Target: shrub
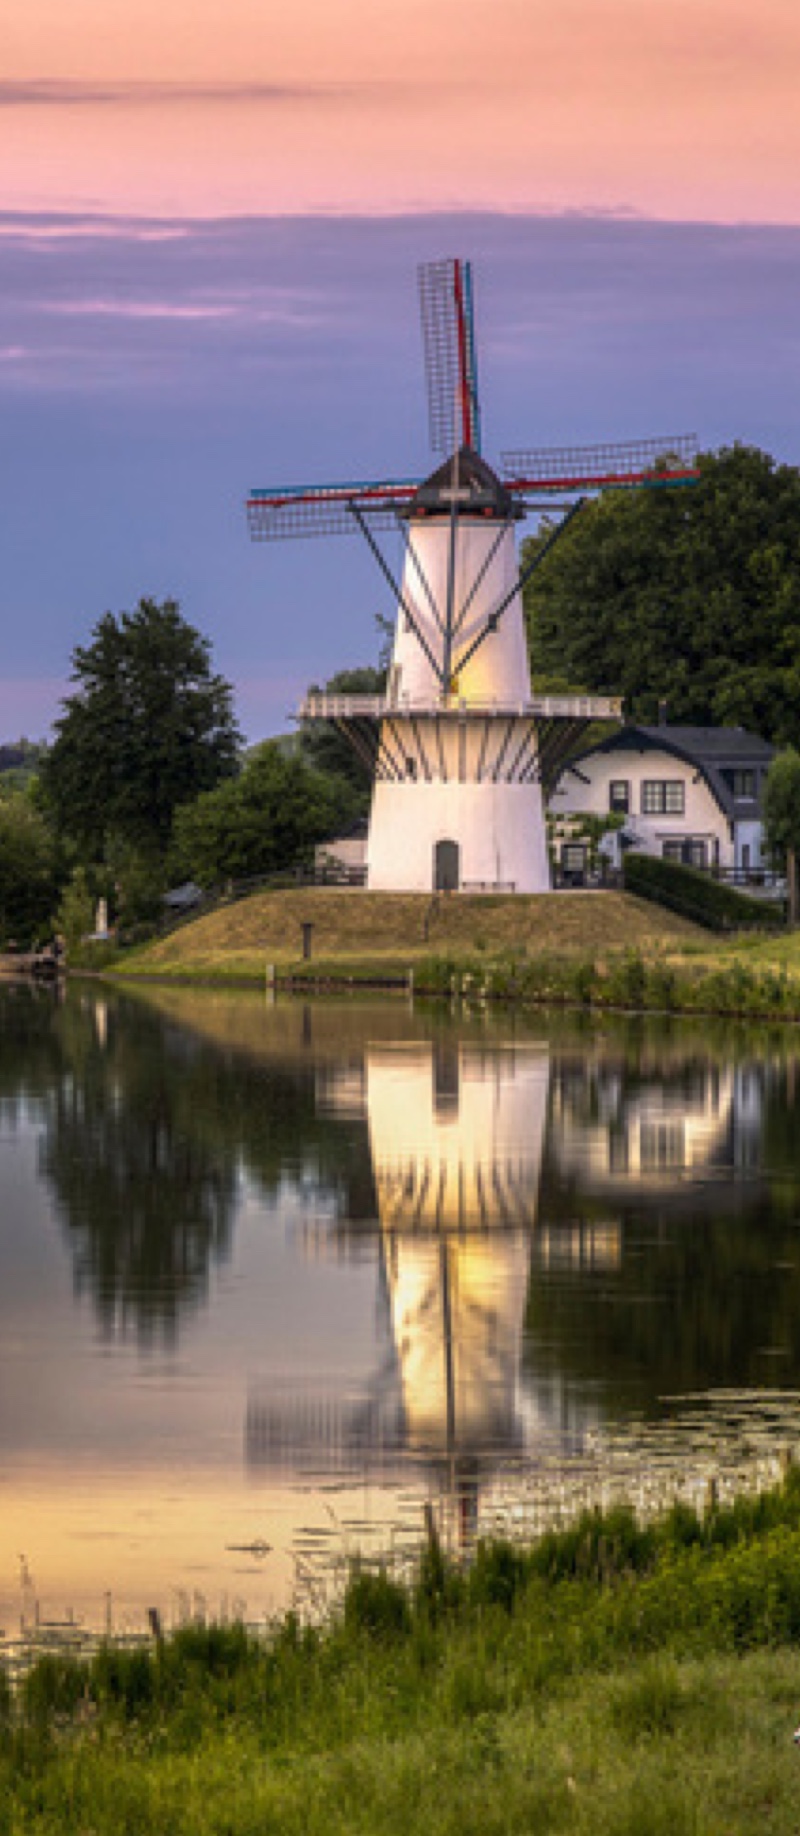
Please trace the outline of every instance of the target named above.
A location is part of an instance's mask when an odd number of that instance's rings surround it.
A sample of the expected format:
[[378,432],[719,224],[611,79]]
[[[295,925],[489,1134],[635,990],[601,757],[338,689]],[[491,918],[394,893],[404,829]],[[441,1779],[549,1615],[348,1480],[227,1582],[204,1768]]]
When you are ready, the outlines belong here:
[[86,1666],[67,1653],[48,1653],[39,1658],[24,1680],[22,1687],[22,1703],[27,1716],[34,1721],[47,1721],[53,1716],[70,1716],[88,1693],[89,1672]]
[[410,1608],[407,1590],[389,1576],[383,1567],[373,1571],[354,1563],[350,1573],[344,1599],[344,1624],[348,1631],[362,1631],[375,1638],[390,1638],[406,1632],[410,1626]]
[[128,1650],[109,1643],[102,1646],[91,1666],[90,1685],[92,1694],[97,1702],[119,1707],[127,1719],[133,1719],[151,1704],[155,1691],[154,1670],[150,1652],[144,1649]]
[[661,905],[711,930],[724,931],[754,928],[763,929],[784,928],[785,915],[782,903],[754,899],[695,869],[651,855],[630,851],[623,858],[624,887],[627,892]]
[[648,977],[646,965],[640,953],[633,949],[627,949],[609,961],[605,985],[605,995],[609,1003],[638,1010],[646,1006]]
[[490,1606],[498,1605],[511,1612],[519,1589],[524,1585],[527,1572],[527,1561],[522,1551],[506,1540],[499,1539],[491,1542],[479,1541],[469,1579],[469,1598],[472,1603]]

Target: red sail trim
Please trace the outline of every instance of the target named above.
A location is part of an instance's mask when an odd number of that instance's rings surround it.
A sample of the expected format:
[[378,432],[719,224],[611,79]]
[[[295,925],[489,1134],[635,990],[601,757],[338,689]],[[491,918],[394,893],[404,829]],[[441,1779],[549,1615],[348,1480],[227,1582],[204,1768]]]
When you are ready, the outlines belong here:
[[456,316],[459,374],[459,391],[462,425],[462,444],[471,448],[473,443],[472,408],[469,375],[468,349],[463,282],[460,260],[456,259],[453,265],[454,270],[453,279]]
[[671,484],[696,482],[700,474],[696,467],[671,469],[600,474],[572,474],[559,477],[517,478],[504,478],[505,487],[510,494],[523,496],[533,492],[601,491],[611,489],[658,487]]

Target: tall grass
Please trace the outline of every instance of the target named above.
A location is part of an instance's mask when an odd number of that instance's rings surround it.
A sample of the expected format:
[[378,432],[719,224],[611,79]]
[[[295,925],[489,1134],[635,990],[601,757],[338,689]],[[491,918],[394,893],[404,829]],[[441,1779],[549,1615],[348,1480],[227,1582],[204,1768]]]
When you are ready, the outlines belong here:
[[800,982],[784,969],[752,967],[738,959],[715,968],[688,964],[678,966],[660,956],[644,955],[636,949],[626,949],[600,958],[512,953],[490,959],[482,957],[433,956],[418,964],[415,970],[416,991],[472,1002],[490,1002],[694,1014],[713,1014],[733,1017],[800,1020]]
[[423,1825],[433,1836],[523,1830],[615,1836],[784,1832],[795,1827],[799,1758],[790,1744],[800,1685],[800,1479],[793,1469],[773,1491],[698,1515],[684,1504],[644,1528],[627,1509],[588,1512],[568,1531],[548,1534],[527,1551],[501,1541],[483,1544],[466,1570],[429,1545],[410,1584],[384,1570],[354,1566],[340,1608],[326,1626],[308,1626],[290,1613],[259,1640],[237,1625],[184,1629],[147,1652],[105,1646],[90,1662],[47,1656],[30,1672],[13,1703],[7,1687],[0,1695],[0,1836],[54,1836],[66,1831],[112,1836],[249,1836],[264,1832],[404,1832]]

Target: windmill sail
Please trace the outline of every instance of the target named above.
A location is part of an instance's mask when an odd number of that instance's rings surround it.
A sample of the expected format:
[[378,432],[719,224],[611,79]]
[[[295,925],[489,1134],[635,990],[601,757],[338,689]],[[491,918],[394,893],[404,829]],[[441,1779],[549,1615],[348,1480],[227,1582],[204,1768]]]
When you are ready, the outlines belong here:
[[500,474],[511,494],[593,492],[611,489],[653,486],[697,481],[697,438],[692,435],[668,435],[658,438],[584,446],[529,449],[502,453]]
[[480,452],[480,431],[471,264],[454,258],[421,265],[419,269],[419,292],[429,413],[430,441],[433,451],[446,456],[463,445]]
[[372,526],[383,530],[396,527],[397,514],[411,502],[417,489],[417,481],[378,480],[318,486],[280,486],[254,489],[246,502],[250,536],[257,541],[349,533],[359,528],[355,512],[368,515]]

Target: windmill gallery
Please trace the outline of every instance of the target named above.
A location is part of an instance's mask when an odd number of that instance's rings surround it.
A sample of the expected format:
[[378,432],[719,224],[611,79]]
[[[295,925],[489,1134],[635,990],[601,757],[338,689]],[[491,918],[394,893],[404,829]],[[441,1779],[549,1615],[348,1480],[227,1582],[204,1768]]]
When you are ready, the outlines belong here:
[[[394,645],[385,693],[380,696],[307,695],[299,710],[300,720],[334,722],[373,771],[373,788],[367,851],[367,885],[373,890],[546,892],[550,886],[543,797],[591,721],[621,719],[621,702],[608,696],[533,696],[523,617],[522,588],[590,497],[611,489],[662,489],[694,480],[694,443],[684,436],[588,448],[536,450],[503,455],[500,477],[481,455],[471,264],[449,259],[422,266],[419,279],[431,445],[441,462],[425,480],[384,480],[325,486],[295,486],[253,490],[247,504],[250,531],[255,540],[361,532],[392,593],[397,608]],[[548,516],[547,531],[520,574],[515,543],[515,525],[530,513]],[[400,531],[404,553],[398,575],[377,539],[385,531]]]

